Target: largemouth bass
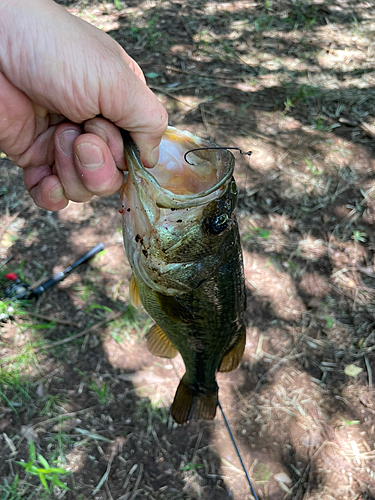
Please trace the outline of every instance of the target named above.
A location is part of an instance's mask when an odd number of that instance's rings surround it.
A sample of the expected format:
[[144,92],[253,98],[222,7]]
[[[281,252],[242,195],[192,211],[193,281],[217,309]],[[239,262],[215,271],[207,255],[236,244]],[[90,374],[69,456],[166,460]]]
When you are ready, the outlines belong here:
[[172,358],[180,351],[186,370],[177,389],[171,410],[173,418],[180,425],[194,416],[206,419],[214,419],[218,402],[218,388],[215,375],[217,371],[225,372],[235,369],[241,360],[246,340],[244,317],[246,302],[242,255],[237,223],[234,214],[237,190],[233,176],[234,156],[226,150],[213,149],[191,152],[188,159],[192,166],[183,159],[186,151],[196,148],[217,146],[191,134],[169,127],[161,141],[159,163],[152,169],[145,169],[140,161],[137,148],[130,138],[124,138],[128,175],[122,190],[123,231],[125,248],[133,274],[130,289],[132,304],[137,305],[140,301],[155,323],[147,335],[147,347],[156,356]]

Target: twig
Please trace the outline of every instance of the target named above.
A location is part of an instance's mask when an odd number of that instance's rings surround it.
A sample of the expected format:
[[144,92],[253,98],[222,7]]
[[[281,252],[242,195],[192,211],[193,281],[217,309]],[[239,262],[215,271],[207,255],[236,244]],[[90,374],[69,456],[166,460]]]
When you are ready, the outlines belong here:
[[149,85],[149,87],[153,90],[160,92],[169,97],[174,99],[191,108],[194,108],[198,106],[195,104],[191,104],[178,97],[167,91],[161,87],[157,86]]
[[371,391],[372,387],[372,373],[371,366],[368,359],[367,355],[366,354],[364,358],[368,374],[368,382],[369,388]]
[[[64,420],[68,419],[82,413],[95,409],[97,407],[96,405],[80,410],[79,410],[61,415],[56,416],[46,420],[41,420],[33,425],[30,429],[30,431],[36,429],[39,425],[43,423],[43,426],[46,426],[46,424],[49,424],[59,419]],[[25,434],[24,433],[19,439],[17,443],[17,447],[18,449],[20,445],[25,438]]]
[[2,268],[10,261],[14,258],[14,255],[11,255],[5,259],[0,265],[0,268]]
[[143,463],[140,463],[140,468],[136,482],[134,486],[133,493],[131,497],[130,496],[130,500],[134,500],[137,494],[137,490],[142,477],[143,471],[144,466]]
[[260,387],[265,379],[283,364],[293,359],[297,359],[297,358],[302,356],[305,354],[302,352],[294,354],[292,354],[286,356],[279,361],[265,373],[262,376],[259,380],[254,389],[254,391],[257,391]]
[[363,131],[368,135],[373,138],[375,138],[375,129],[369,125],[362,121],[361,121],[359,125],[359,126],[362,130]]
[[70,342],[76,339],[86,335],[86,334],[91,333],[101,328],[107,323],[112,321],[124,315],[128,311],[120,311],[111,315],[106,319],[68,338],[62,339],[62,340],[51,343],[40,348],[37,350],[43,350],[53,348],[60,345]]
[[28,206],[22,209],[11,216],[10,217],[9,221],[7,222],[5,226],[0,232],[0,240],[11,224],[16,220],[20,213],[27,209],[31,205],[28,205]]
[[70,321],[60,319],[51,317],[43,314],[31,312],[27,311],[27,315],[40,319],[42,319],[50,322],[54,322],[60,324],[77,328],[79,328],[80,324]]
[[113,498],[110,491],[109,486],[107,480],[105,483],[105,487],[107,495],[109,499],[109,500],[113,500]]
[[125,481],[123,487],[126,493],[119,498],[118,500],[120,500],[127,496],[128,495],[128,491],[127,493],[126,491],[130,483],[130,480],[133,473],[134,473],[138,466],[138,464],[134,464],[131,468],[128,473]]
[[227,79],[225,80],[235,79],[233,80],[243,79],[243,76],[237,75],[229,76],[228,74],[227,76],[221,75],[208,75],[203,73],[193,72],[185,70],[171,66],[166,66],[166,69],[172,71],[179,73],[195,76],[212,79]]
[[183,15],[181,15],[180,18],[180,20],[184,27],[186,31],[193,41],[194,41],[194,35],[191,31],[190,29],[185,22]]
[[[313,463],[313,462],[325,447],[327,444],[334,444],[328,441],[325,441],[316,451],[312,456],[309,461],[304,470],[300,478],[293,486],[283,498],[283,500],[287,499],[293,492],[295,489],[299,490],[299,487],[304,484],[310,472],[311,467]],[[297,500],[297,495],[293,495],[293,500]]]
[[113,450],[109,459],[108,463],[107,468],[103,476],[97,486],[92,493],[92,496],[96,495],[96,493],[100,490],[103,485],[107,480],[110,472],[112,463],[114,458],[116,454],[116,450]]

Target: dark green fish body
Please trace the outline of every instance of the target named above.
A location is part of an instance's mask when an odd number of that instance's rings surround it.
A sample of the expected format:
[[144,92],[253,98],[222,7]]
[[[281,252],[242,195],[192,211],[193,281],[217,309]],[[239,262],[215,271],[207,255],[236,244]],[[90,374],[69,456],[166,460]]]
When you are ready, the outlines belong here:
[[[218,390],[215,376],[217,371],[230,371],[239,364],[245,345],[244,314],[246,303],[242,258],[238,229],[234,214],[237,191],[233,176],[234,160],[230,153],[222,150],[199,152],[191,166],[183,160],[183,153],[190,149],[210,144],[186,133],[169,128],[166,134],[165,145],[161,145],[161,159],[154,169],[146,171],[140,163],[135,146],[128,142],[125,147],[129,174],[123,189],[124,231],[124,242],[136,285],[132,286],[133,296],[138,293],[143,306],[157,324],[148,333],[147,344],[151,352],[159,356],[172,357],[180,352],[185,364],[186,372],[179,385],[172,407],[172,415],[179,424],[195,415],[202,418],[214,418],[218,399]],[[173,154],[168,153],[171,143]]]

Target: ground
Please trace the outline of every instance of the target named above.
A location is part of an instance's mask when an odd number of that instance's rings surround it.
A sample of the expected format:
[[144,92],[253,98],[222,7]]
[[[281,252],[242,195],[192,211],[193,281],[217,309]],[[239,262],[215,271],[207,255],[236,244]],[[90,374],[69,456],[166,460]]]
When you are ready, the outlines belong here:
[[[237,213],[241,233],[248,299],[246,349],[240,367],[230,374],[219,374],[220,399],[260,500],[370,500],[375,498],[375,399],[374,386],[375,288],[374,235],[375,213],[375,11],[373,2],[337,0],[321,1],[153,1],[118,0],[105,4],[94,1],[64,2],[66,9],[110,34],[140,63],[149,84],[168,110],[170,124],[225,145],[254,151],[251,159],[237,156],[235,174],[239,190]],[[119,194],[80,205],[75,203],[56,214],[35,207],[24,190],[21,173],[2,153],[0,197],[0,274],[15,270],[27,282],[35,284],[60,271],[97,243],[105,244],[105,250],[35,302],[23,306],[4,302],[5,279],[1,280],[0,379],[0,490],[1,500],[37,498],[114,500],[245,499],[252,498],[220,414],[212,421],[195,421],[177,427],[168,411],[183,370],[182,359],[164,360],[148,354],[143,337],[152,323],[146,314],[129,306],[130,269],[122,246]],[[27,473],[18,462],[31,460],[35,469],[43,469],[49,494],[39,476]],[[71,474],[49,471],[42,458]],[[66,491],[56,479],[70,487]]]

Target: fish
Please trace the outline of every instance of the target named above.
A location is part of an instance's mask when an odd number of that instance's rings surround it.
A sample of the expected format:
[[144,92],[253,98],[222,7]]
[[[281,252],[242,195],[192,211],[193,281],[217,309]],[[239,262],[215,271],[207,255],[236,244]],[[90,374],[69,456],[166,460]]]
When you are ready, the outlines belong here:
[[136,307],[142,304],[155,323],[146,335],[146,343],[149,351],[156,356],[173,358],[180,352],[186,370],[178,385],[171,409],[171,415],[179,425],[193,418],[214,419],[218,404],[218,386],[215,373],[233,371],[240,363],[246,345],[246,331],[244,319],[246,296],[241,245],[237,221],[234,213],[237,196],[237,188],[233,175],[235,157],[226,149],[208,149],[191,152],[184,159],[184,154],[190,150],[200,148],[217,148],[216,144],[198,137],[188,132],[168,127],[162,139],[158,164],[153,169],[145,168],[141,162],[138,149],[128,135],[123,134],[125,157],[128,173],[121,192],[124,246],[132,271],[130,286],[131,303]]

